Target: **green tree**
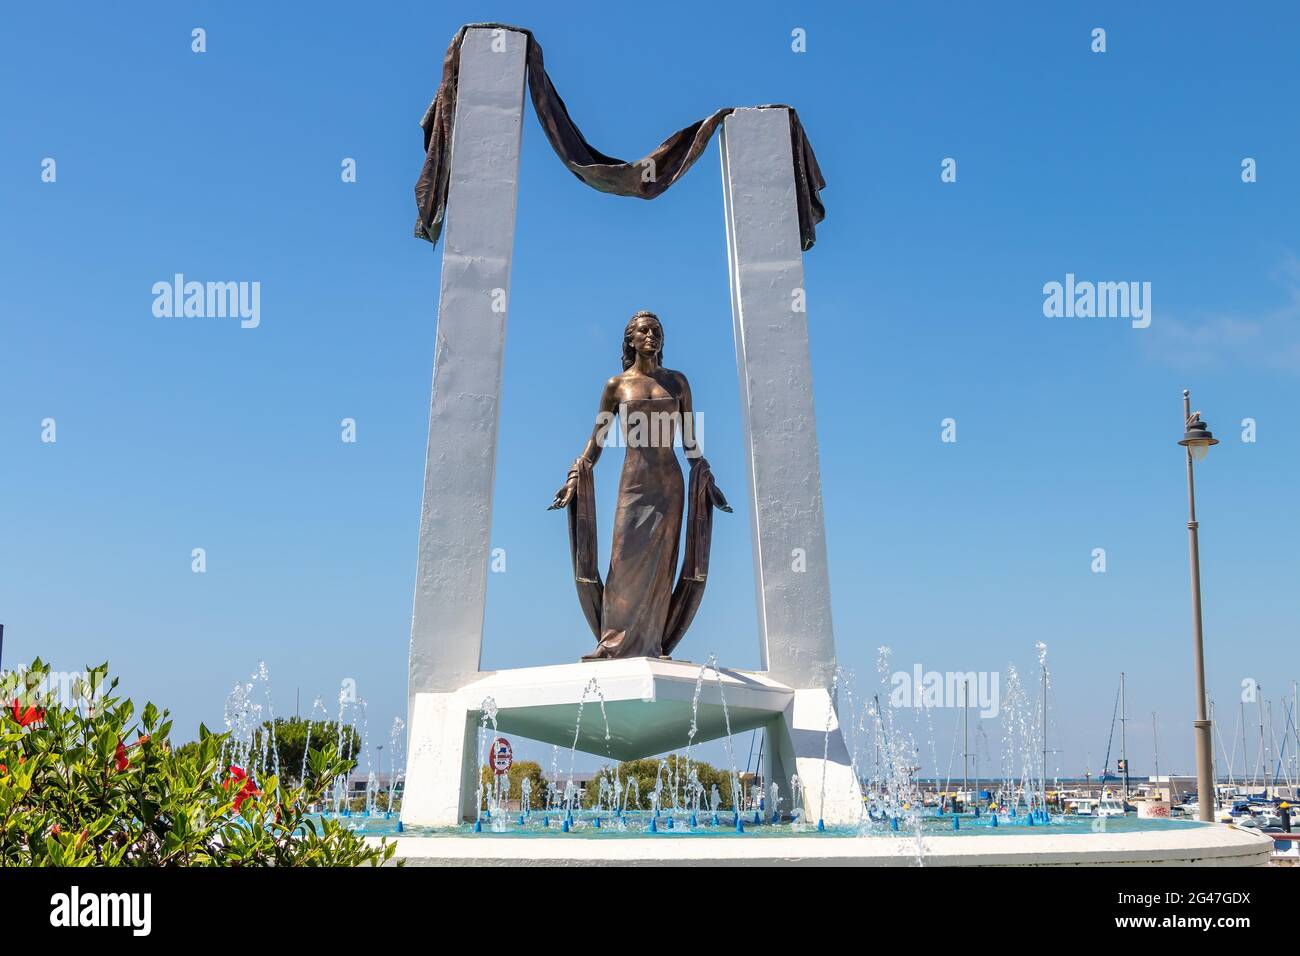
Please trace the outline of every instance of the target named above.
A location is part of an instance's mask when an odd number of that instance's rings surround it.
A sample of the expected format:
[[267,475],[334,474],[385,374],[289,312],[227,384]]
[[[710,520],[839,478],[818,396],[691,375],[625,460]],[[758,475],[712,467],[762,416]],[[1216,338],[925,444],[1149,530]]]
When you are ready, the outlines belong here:
[[[507,774],[508,788],[505,793],[505,800],[521,801],[522,792],[522,780],[526,778],[531,781],[530,804],[535,809],[544,806],[545,800],[544,794],[547,784],[540,765],[534,761],[518,761],[513,763]],[[480,779],[485,793],[492,787],[496,773],[486,764],[481,767]]]
[[285,787],[275,775],[260,779],[254,774],[223,766],[223,748],[228,736],[201,729],[192,747],[173,748],[169,741],[172,720],[149,702],[137,717],[133,701],[115,696],[116,679],[109,681],[107,664],[88,670],[88,678],[76,685],[77,705],[67,708],[39,691],[49,684],[49,668],[38,659],[27,670],[0,674],[0,699],[13,702],[0,716],[0,866],[309,866],[353,866],[390,860],[396,847],[385,840],[373,847],[338,821],[308,817],[307,806],[322,799],[332,781],[352,765],[337,753],[332,739],[309,753],[306,785]]
[[[273,738],[279,758],[280,775],[291,782],[299,783],[308,739],[315,748],[330,743],[334,744],[343,756],[360,765],[363,758],[360,751],[362,743],[360,734],[353,725],[345,724],[341,738],[343,746],[339,747],[340,736],[339,725],[333,721],[295,718],[275,718]],[[267,721],[253,734],[253,750],[260,753],[263,737],[272,732],[272,721]],[[274,766],[268,755],[268,766]]]
[[[679,798],[685,806],[688,799],[685,793],[688,772],[694,772],[703,788],[702,808],[707,810],[710,806],[711,787],[716,786],[721,797],[720,809],[730,810],[733,806],[731,775],[729,771],[718,769],[709,764],[693,760],[688,765],[684,756],[672,754],[665,758],[646,758],[620,763],[617,768],[618,777],[625,790],[629,779],[636,779],[639,798],[634,793],[628,797],[626,803],[628,809],[649,809],[651,805],[650,795],[654,791],[657,778],[663,781],[663,808],[672,806],[672,776],[676,773]],[[605,765],[587,787],[583,802],[584,807],[594,807],[600,792],[600,779],[602,775],[612,783],[614,779],[614,768]]]
[[[274,739],[279,758],[280,777],[288,782],[300,784],[304,753],[309,740],[314,749],[331,742],[338,748],[340,736],[337,722],[325,720],[308,720],[297,718],[275,718],[274,723]],[[360,734],[352,724],[344,724],[340,754],[351,763],[349,773],[357,767],[361,744]],[[261,753],[263,736],[270,733],[272,722],[268,721],[253,733],[252,752]],[[178,747],[181,754],[191,756],[197,751],[198,742],[190,741]],[[268,771],[277,766],[268,754],[266,765]]]

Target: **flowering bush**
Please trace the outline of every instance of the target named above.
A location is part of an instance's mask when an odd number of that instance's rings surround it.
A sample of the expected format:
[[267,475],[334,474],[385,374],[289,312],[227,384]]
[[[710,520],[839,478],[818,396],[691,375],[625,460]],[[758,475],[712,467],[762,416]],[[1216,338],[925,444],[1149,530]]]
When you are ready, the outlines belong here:
[[375,865],[391,859],[396,848],[388,842],[374,848],[336,820],[308,818],[307,806],[321,800],[334,779],[352,769],[352,762],[339,758],[331,742],[309,753],[307,780],[298,786],[283,788],[275,775],[257,781],[244,768],[222,765],[226,734],[214,734],[201,725],[197,746],[181,749],[170,746],[168,713],[148,703],[137,718],[133,701],[114,696],[117,680],[108,680],[106,664],[92,670],[72,688],[75,704],[67,708],[39,693],[48,682],[49,668],[38,659],[25,671],[0,675],[0,700],[6,703],[0,719],[0,866],[54,865],[59,866],[338,866]]

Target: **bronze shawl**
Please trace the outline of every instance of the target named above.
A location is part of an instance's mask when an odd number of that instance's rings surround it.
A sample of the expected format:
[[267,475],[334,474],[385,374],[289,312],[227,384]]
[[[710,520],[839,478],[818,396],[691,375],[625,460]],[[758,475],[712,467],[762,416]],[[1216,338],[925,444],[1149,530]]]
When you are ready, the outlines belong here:
[[[508,29],[527,37],[526,66],[530,93],[538,119],[558,157],[580,180],[595,189],[617,195],[653,199],[673,185],[699,158],[719,124],[734,108],[724,108],[677,131],[641,160],[629,163],[602,153],[590,145],[577,127],[544,68],[542,49],[529,30],[506,24],[486,23],[462,26],[445,54],[441,81],[433,101],[422,120],[426,158],[415,188],[418,212],[415,236],[436,244],[443,225],[449,181],[450,151],[458,85],[460,50],[465,33],[470,28]],[[796,111],[788,107],[801,244],[805,252],[814,246],[816,225],[824,219],[825,212],[818,193],[826,184]]]

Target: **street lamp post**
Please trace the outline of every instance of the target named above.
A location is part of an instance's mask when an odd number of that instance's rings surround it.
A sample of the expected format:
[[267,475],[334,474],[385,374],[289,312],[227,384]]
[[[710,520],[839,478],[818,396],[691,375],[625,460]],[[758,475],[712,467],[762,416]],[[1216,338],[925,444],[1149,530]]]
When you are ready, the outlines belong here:
[[1210,822],[1214,821],[1214,782],[1212,765],[1211,722],[1207,719],[1199,561],[1198,524],[1195,513],[1193,461],[1204,460],[1210,446],[1218,443],[1198,413],[1190,412],[1190,393],[1185,388],[1183,395],[1185,433],[1179,444],[1186,448],[1189,515],[1188,525],[1195,668],[1197,695],[1195,729],[1198,790],[1198,816],[1201,821]]

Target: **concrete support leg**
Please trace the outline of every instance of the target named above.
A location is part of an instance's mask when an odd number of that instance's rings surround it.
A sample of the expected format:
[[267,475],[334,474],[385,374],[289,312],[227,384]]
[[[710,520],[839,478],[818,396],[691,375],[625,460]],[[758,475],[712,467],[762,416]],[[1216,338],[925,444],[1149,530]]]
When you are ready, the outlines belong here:
[[[765,771],[768,780],[778,784],[783,794],[792,794],[791,777],[797,773],[804,790],[805,821],[813,825],[822,820],[827,826],[849,826],[858,824],[865,814],[861,791],[828,690],[816,689],[796,690],[792,704],[768,726]],[[788,795],[785,806],[790,807]]]
[[[408,756],[406,784],[402,804],[401,818],[404,825],[437,826],[453,826],[475,818],[478,781],[476,773],[479,763],[477,732],[477,714],[467,711],[462,696],[454,693],[422,693],[416,695],[411,711],[410,737],[413,747]],[[410,781],[419,781],[416,787]]]

